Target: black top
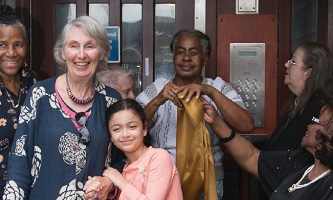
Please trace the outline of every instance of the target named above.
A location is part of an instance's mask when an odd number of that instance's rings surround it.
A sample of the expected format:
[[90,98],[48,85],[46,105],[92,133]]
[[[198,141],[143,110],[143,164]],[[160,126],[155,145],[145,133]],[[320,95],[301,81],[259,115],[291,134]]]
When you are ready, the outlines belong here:
[[318,118],[321,108],[324,106],[325,102],[315,97],[312,97],[300,115],[291,120],[288,120],[288,117],[285,117],[277,126],[272,134],[269,138],[264,145],[263,150],[268,150],[281,151],[292,149],[296,149],[300,147],[301,141],[304,135],[307,130],[307,126],[311,123],[312,117]]
[[303,149],[299,149],[294,151],[262,151],[259,156],[258,167],[259,178],[263,188],[270,197],[269,200],[285,200],[289,199],[302,200],[333,200],[333,173],[328,173],[330,174],[305,187],[294,191],[290,193],[288,189],[291,185],[296,183],[302,176],[306,169],[314,163],[313,156],[309,153]]

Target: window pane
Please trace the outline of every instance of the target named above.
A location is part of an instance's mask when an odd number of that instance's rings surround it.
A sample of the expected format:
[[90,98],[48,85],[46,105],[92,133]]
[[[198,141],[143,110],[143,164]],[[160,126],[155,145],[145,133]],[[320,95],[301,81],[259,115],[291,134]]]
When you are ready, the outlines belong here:
[[174,75],[174,70],[172,60],[172,55],[169,46],[173,37],[175,33],[175,4],[156,4],[155,9],[155,66],[155,79],[162,78],[171,79]]
[[122,4],[122,28],[121,32],[122,48],[122,66],[131,70],[134,74],[134,90],[136,96],[141,90],[142,76],[141,78],[142,68],[141,64],[142,62],[142,4]]
[[[56,25],[55,29],[56,33],[56,39],[59,37],[60,33],[65,25],[76,17],[76,4],[72,4],[56,4]],[[56,69],[56,75],[59,75],[65,72],[57,66]]]
[[89,4],[89,16],[90,16],[94,18],[103,25],[105,26],[109,26],[109,5],[107,4]]
[[291,7],[292,11],[291,16],[291,52],[294,52],[299,44],[303,41],[317,41],[318,35],[318,11],[320,12],[318,9],[318,1],[309,1],[293,0],[295,1],[291,1]]

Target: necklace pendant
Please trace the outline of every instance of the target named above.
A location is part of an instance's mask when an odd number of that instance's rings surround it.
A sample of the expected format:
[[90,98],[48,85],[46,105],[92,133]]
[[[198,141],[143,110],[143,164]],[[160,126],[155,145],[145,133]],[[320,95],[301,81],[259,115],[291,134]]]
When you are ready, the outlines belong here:
[[8,102],[10,103],[12,107],[11,109],[15,109],[19,107],[20,106],[21,90],[21,86],[19,89],[18,94],[18,98],[16,106],[15,103],[13,99],[12,100],[11,96],[5,87],[4,87],[6,94],[8,98]]
[[16,105],[13,103],[12,102],[12,107],[15,109],[19,107],[19,101]]
[[310,185],[318,180],[322,178],[332,170],[330,169],[329,169],[325,171],[314,179],[307,183],[303,184],[300,183],[303,181],[303,180],[310,172],[313,168],[314,166],[314,164],[308,168],[304,173],[300,179],[301,180],[299,180],[294,184],[288,188],[288,190],[290,193],[294,191],[308,186],[309,185]]
[[294,191],[295,191],[295,186],[297,185],[293,184],[292,186],[288,188],[288,192],[290,193]]

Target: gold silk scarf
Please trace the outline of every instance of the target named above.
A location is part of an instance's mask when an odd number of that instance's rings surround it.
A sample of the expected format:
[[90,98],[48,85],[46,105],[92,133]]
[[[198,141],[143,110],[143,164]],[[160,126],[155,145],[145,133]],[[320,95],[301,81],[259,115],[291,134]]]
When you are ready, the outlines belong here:
[[185,109],[178,108],[177,115],[176,161],[176,165],[179,173],[182,189],[184,200],[193,200],[200,199],[200,194],[204,187],[204,196],[205,200],[216,200],[217,198],[216,184],[214,162],[210,140],[210,136],[205,124],[203,117],[204,112],[201,100],[194,97],[188,102],[181,99]]

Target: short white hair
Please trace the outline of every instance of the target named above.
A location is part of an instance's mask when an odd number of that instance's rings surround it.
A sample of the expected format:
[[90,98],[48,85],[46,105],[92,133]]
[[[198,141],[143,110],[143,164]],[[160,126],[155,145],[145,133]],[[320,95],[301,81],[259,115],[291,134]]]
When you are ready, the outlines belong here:
[[124,77],[130,77],[132,80],[134,75],[132,71],[126,68],[119,66],[110,66],[112,67],[108,67],[108,68],[101,71],[97,72],[96,77],[97,81],[98,81],[101,83],[113,88],[118,84],[118,80],[117,82],[119,76]]

